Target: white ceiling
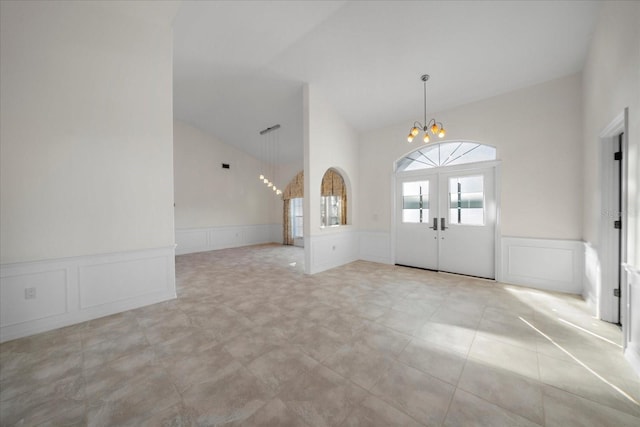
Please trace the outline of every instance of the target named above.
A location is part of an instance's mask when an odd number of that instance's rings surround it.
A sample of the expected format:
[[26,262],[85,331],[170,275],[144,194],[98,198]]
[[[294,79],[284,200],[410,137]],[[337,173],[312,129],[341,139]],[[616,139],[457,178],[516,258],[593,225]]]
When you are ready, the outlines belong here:
[[408,127],[422,116],[422,73],[431,74],[428,86],[428,111],[439,111],[577,72],[582,68],[600,5],[597,1],[536,1],[183,1],[174,21],[174,113],[177,118],[191,123],[228,143],[256,156],[261,154],[259,131],[277,123],[282,125],[278,138],[282,161],[302,160],[302,84],[309,83],[318,87],[338,112],[359,132],[405,122]]

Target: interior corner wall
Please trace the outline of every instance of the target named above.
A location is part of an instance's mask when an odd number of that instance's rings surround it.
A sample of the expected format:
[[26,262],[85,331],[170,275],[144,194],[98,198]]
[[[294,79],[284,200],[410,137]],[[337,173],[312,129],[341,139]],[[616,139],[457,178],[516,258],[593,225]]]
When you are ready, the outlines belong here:
[[600,143],[599,135],[625,108],[629,107],[628,162],[629,226],[627,230],[628,260],[630,264],[640,267],[640,253],[637,249],[637,245],[640,240],[640,199],[637,195],[640,191],[640,25],[640,3],[611,1],[603,4],[583,74],[584,108],[584,142],[582,146],[584,167],[584,240],[598,247],[601,210],[600,202],[601,194],[599,168]]
[[[581,256],[574,249],[582,237],[582,171],[581,148],[582,135],[581,74],[574,74],[444,111],[428,113],[443,123],[448,131],[446,138],[435,142],[467,140],[495,146],[500,163],[501,187],[500,219],[502,236],[517,239],[520,245],[527,238],[534,253],[540,254],[540,263],[557,251],[555,242],[562,240],[571,255],[567,258],[578,263]],[[395,161],[423,145],[417,142],[407,143],[406,136],[413,120],[408,118],[405,123],[364,133],[360,137],[360,182],[367,182],[358,195],[360,203],[360,233],[364,238],[361,248],[370,251],[364,259],[394,261],[392,244],[393,196],[392,179]],[[564,285],[557,290],[573,291],[583,278],[575,276],[570,266],[564,266],[558,271],[567,271],[566,277],[555,278]],[[533,285],[543,277],[530,277],[527,284]],[[501,265],[497,273],[499,279],[508,266]],[[527,271],[535,271],[536,267],[532,264]]]
[[[31,1],[27,2],[0,2],[0,185],[0,341],[175,297],[174,252],[172,105],[172,15],[153,23],[119,11],[127,5],[72,2]],[[28,298],[24,291],[31,287],[36,298]]]
[[602,258],[600,236],[601,218],[605,213],[601,201],[605,189],[601,188],[600,165],[601,142],[600,133],[628,107],[627,159],[628,193],[627,213],[628,223],[622,226],[626,230],[629,296],[629,318],[623,320],[623,332],[629,331],[626,355],[640,373],[640,279],[640,213],[640,24],[640,2],[611,1],[603,3],[583,72],[584,114],[584,141],[582,147],[583,155],[584,205],[584,238],[587,244],[587,255],[585,297],[590,300],[595,309],[600,305],[601,263]]
[[[257,178],[269,166],[248,154],[221,141],[208,133],[182,121],[174,120],[174,163],[176,235],[177,253],[181,254],[270,242],[281,242],[282,201]],[[228,169],[222,167],[222,163],[230,165]],[[282,173],[277,167],[276,177]]]
[[[311,274],[342,265],[357,259],[358,253],[358,237],[356,231],[358,218],[359,184],[358,180],[360,160],[357,134],[325,99],[319,89],[308,84],[304,89],[304,127],[305,131],[304,164],[305,177],[304,188],[305,193],[304,208],[305,264],[306,273]],[[322,177],[330,167],[339,171],[345,180],[348,194],[347,225],[334,227],[321,227],[320,214],[321,197],[320,193]]]

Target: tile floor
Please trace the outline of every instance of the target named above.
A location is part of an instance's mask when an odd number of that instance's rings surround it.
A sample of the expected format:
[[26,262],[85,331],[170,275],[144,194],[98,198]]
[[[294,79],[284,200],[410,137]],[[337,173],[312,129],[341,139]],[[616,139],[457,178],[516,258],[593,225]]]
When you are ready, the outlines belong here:
[[303,252],[300,248],[266,245],[179,256],[176,260],[178,299],[10,342],[0,345],[0,425],[181,426],[235,425],[254,426],[640,426],[640,382],[621,355],[619,328],[590,318],[580,298],[464,277],[360,261],[310,277],[302,273]]

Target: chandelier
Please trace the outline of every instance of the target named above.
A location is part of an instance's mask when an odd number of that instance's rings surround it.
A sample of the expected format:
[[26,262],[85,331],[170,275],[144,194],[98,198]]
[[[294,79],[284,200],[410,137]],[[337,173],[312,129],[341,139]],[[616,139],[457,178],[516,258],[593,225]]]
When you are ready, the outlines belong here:
[[263,172],[259,174],[259,179],[269,188],[278,195],[282,195],[282,191],[276,187],[275,183],[273,182],[275,174],[275,162],[278,156],[278,142],[276,133],[270,133],[282,127],[278,124],[267,128],[259,132],[260,136],[265,136],[265,144],[261,144],[262,159],[264,163],[266,157],[267,166],[263,166]]
[[430,76],[427,73],[421,76],[424,86],[424,120],[423,124],[417,121],[414,124],[407,138],[408,142],[411,143],[421,130],[424,132],[423,141],[427,144],[431,139],[430,134],[442,138],[447,134],[441,122],[438,122],[433,118],[427,123],[426,106],[426,83]]

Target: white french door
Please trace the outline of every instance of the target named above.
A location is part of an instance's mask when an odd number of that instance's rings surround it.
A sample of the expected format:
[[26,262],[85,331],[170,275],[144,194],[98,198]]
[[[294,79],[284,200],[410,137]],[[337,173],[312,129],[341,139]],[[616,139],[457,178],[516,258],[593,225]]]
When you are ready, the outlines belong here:
[[495,231],[497,216],[495,185],[495,167],[485,167],[472,169],[442,168],[438,171],[416,171],[397,174],[396,231],[396,264],[495,279]]

